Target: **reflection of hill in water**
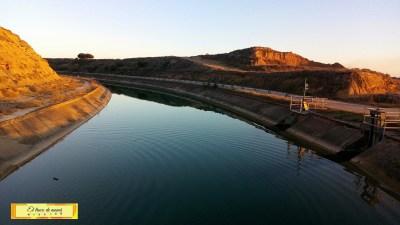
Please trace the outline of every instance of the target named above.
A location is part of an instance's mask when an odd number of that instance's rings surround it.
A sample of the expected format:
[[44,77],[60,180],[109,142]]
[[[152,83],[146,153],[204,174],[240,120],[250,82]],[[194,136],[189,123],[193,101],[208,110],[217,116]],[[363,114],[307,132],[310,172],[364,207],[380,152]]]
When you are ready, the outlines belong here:
[[[166,93],[160,93],[146,90],[120,87],[113,87],[109,86],[113,93],[120,94],[147,101],[151,101],[170,106],[177,107],[191,107],[206,111],[211,111],[229,116],[230,117],[241,120],[256,127],[274,135],[281,139],[287,139],[282,136],[264,127],[262,127],[246,119],[221,109],[195,100],[169,95]],[[380,201],[381,195],[386,194],[378,187],[376,182],[368,177],[361,175],[357,172],[350,169],[345,169],[354,175],[354,183],[361,198],[370,205],[377,205]],[[301,146],[294,142],[288,141],[287,144],[287,158],[296,157],[296,174],[301,175],[303,168],[307,163],[302,161],[312,158],[318,158],[322,156],[318,153],[309,149],[310,146]],[[324,156],[322,157],[328,158],[333,161],[339,161],[336,159]]]
[[166,105],[176,107],[191,107],[206,111],[211,111],[225,114],[227,113],[218,108],[205,104],[201,102],[190,99],[175,96],[167,94],[150,91],[139,89],[135,89],[118,87],[114,87],[108,86],[108,87],[113,93],[126,95],[132,97],[137,98],[143,100],[155,102]]
[[132,88],[128,88],[106,85],[113,93],[117,94],[121,94],[143,100],[155,102],[166,105],[176,107],[192,107],[200,110],[207,111],[211,111],[217,113],[226,115],[232,118],[240,120],[265,131],[268,133],[272,133],[280,138],[284,138],[267,128],[253,122],[252,121],[217,107],[191,99],[182,97],[179,97],[165,93],[154,91]]

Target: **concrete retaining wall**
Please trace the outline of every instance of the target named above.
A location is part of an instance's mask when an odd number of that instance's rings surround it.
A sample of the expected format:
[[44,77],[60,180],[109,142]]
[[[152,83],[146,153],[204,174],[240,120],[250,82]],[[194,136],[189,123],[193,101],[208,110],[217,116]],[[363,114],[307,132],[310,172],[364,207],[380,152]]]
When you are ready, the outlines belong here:
[[327,150],[334,154],[336,154],[346,150],[349,146],[363,138],[363,134],[357,129],[329,120],[317,116],[311,115],[306,116],[299,116],[296,122],[291,125],[286,131],[288,133],[301,139],[311,143],[319,145],[319,147]]
[[97,87],[89,93],[83,96],[78,97],[65,102],[41,109],[10,120],[4,121],[0,123],[0,140],[2,144],[0,146],[0,179],[2,179],[14,170],[34,158],[67,134],[75,129],[102,110],[107,104],[111,97],[111,92],[101,85],[97,85]]

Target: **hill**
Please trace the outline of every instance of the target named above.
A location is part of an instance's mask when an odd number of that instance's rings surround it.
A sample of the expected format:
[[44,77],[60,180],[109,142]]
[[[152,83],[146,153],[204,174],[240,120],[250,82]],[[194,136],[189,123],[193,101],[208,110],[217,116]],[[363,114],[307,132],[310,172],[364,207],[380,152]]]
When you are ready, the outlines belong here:
[[302,93],[304,78],[308,79],[310,86],[309,94],[324,97],[344,99],[349,100],[355,98],[364,100],[377,99],[386,99],[390,95],[399,93],[400,81],[385,74],[365,69],[348,69],[338,63],[328,64],[313,61],[291,52],[280,52],[269,48],[253,47],[222,54],[210,55],[203,55],[188,57],[177,57],[173,56],[141,58],[84,60],[72,59],[48,59],[51,66],[57,71],[120,74],[138,76],[148,76],[217,82],[275,90],[298,94]]
[[44,82],[53,81],[59,79],[59,77],[49,66],[46,60],[42,59],[28,44],[10,31],[0,27],[0,88],[7,88],[18,87],[26,85],[31,85],[40,84]]
[[39,56],[31,47],[28,43],[20,39],[19,36],[4,28],[0,27],[0,122],[4,120],[16,117],[42,107],[61,102],[73,98],[74,96],[81,95],[89,91],[94,88],[86,82],[71,78],[61,77],[49,66],[48,62]]
[[201,55],[197,57],[206,60],[212,60],[215,62],[239,68],[244,70],[267,71],[283,71],[309,69],[342,69],[344,68],[341,64],[337,63],[331,64],[326,64],[313,61],[291,52],[281,52],[274,50],[270,48],[260,47],[245,48],[247,49],[236,50],[228,53],[212,55]]

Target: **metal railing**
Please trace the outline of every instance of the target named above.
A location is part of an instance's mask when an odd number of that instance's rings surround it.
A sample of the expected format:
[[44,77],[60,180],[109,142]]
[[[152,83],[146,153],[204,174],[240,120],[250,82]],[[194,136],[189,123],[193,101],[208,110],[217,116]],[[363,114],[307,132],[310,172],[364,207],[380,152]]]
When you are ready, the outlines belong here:
[[384,126],[386,130],[400,130],[400,112],[385,112],[385,119]]
[[303,113],[311,109],[313,110],[317,110],[326,109],[327,105],[326,98],[321,98],[310,96],[303,97],[299,96],[290,96],[290,110],[294,112],[301,113]]
[[363,116],[363,123],[367,125],[372,126],[379,128],[383,128],[385,130],[400,130],[400,112],[395,112],[385,111],[381,110],[378,115],[375,115],[367,114]]
[[322,110],[327,108],[327,98],[322,98],[310,96],[308,96],[304,98],[304,101],[309,105],[310,109],[314,109],[314,110],[318,109],[322,109]]
[[303,100],[302,98],[298,98],[291,96],[290,101],[290,111],[296,112],[298,113],[302,113],[303,111]]
[[386,111],[382,109],[378,108],[369,108],[370,114],[363,115],[363,122],[361,128],[364,133],[368,135],[368,145],[369,147],[382,140],[385,135],[385,132],[389,130],[394,131],[400,131],[400,112],[396,112]]

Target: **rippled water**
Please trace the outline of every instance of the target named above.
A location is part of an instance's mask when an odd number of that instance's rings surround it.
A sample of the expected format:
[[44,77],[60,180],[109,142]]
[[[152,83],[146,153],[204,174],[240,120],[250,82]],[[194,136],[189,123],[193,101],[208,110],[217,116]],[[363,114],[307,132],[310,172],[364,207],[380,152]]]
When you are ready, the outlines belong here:
[[[138,91],[126,91],[130,96],[114,94],[110,103],[102,112],[47,151],[0,182],[0,224],[11,224],[9,217],[9,202],[79,202],[79,224],[161,224],[360,224],[398,224],[400,216],[400,203],[366,178],[339,164],[318,156],[314,151],[304,148],[242,121],[223,114],[199,109],[212,109],[203,105],[161,95]],[[70,221],[12,221],[12,224],[76,224]],[[53,177],[60,178],[56,182]]]

